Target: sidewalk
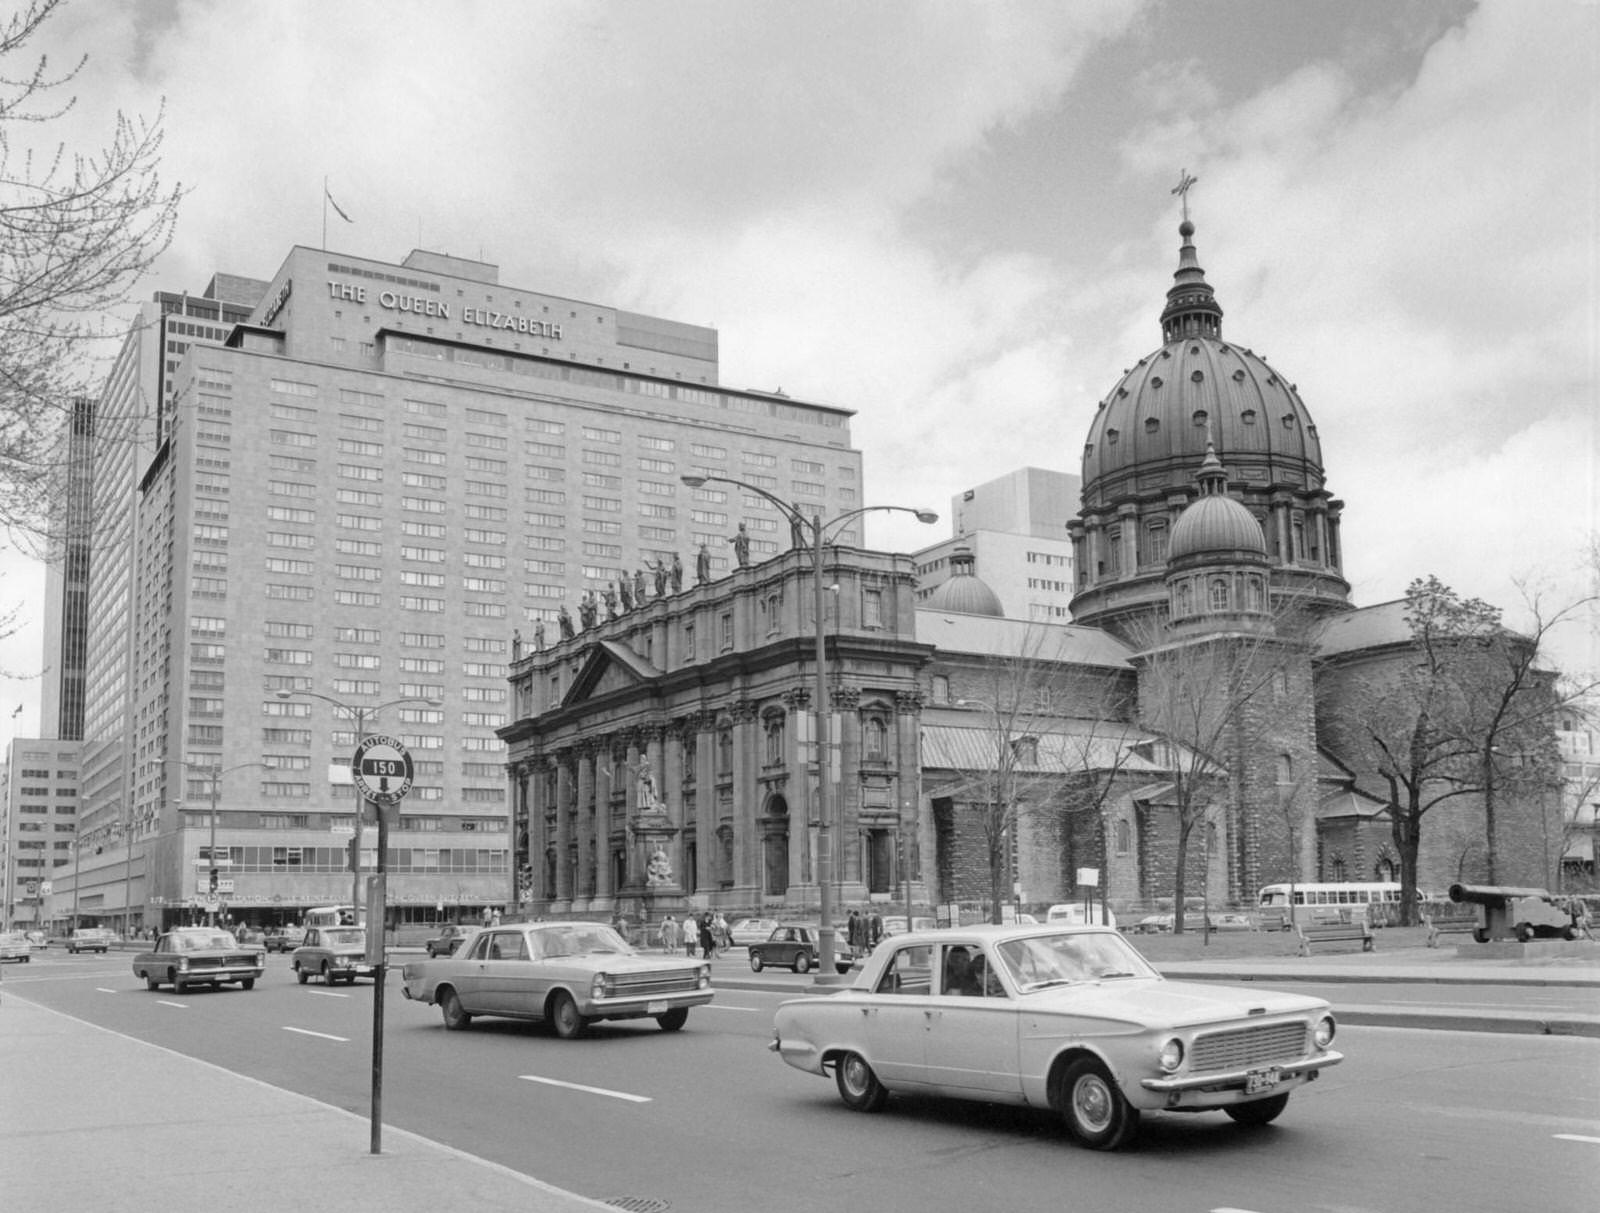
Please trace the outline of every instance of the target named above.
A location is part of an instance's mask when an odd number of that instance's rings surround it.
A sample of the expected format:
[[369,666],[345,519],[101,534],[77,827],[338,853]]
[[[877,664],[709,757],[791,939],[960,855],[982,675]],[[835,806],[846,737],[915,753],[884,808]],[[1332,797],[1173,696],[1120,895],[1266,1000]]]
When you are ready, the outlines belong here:
[[9,1209],[51,1211],[158,1207],[166,1213],[214,1213],[219,1208],[290,1209],[309,1202],[345,1213],[390,1213],[412,1209],[578,1213],[615,1207],[558,1189],[488,1161],[385,1125],[379,1155],[370,1154],[370,1126],[367,1118],[43,1008],[0,987],[0,1191]]

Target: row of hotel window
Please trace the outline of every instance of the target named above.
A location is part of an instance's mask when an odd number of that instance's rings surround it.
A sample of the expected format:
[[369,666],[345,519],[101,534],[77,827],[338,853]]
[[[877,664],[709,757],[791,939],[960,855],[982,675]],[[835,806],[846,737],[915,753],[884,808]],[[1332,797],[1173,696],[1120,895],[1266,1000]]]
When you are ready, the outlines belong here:
[[[199,368],[197,405],[210,416],[231,417],[229,396],[210,393],[232,393],[232,373],[224,368]],[[501,429],[511,428],[512,418],[506,413],[466,406],[460,412],[466,424]],[[316,422],[322,414],[318,408],[273,401],[270,416],[285,421]],[[444,420],[450,418],[451,408],[444,403],[403,397],[401,403],[406,414]],[[316,399],[319,385],[273,377],[267,387],[276,395]],[[340,387],[338,403],[382,409],[389,407],[384,394]],[[386,417],[342,412],[336,415],[341,427],[368,432],[384,432]],[[621,430],[584,424],[575,427],[582,440],[610,445],[623,446],[625,435]],[[566,437],[570,433],[568,423],[544,417],[523,415],[523,429],[543,435]],[[406,421],[401,428],[404,437],[443,442],[452,441],[451,429]],[[672,454],[680,448],[678,439],[658,435],[636,434],[631,437],[640,450]],[[739,464],[745,468],[777,468],[780,457],[770,452],[739,450]],[[723,461],[729,459],[729,448],[714,443],[690,442],[685,447],[692,456]],[[506,449],[506,437],[469,430],[463,431],[468,445],[489,449]],[[800,475],[822,475],[825,467],[820,461],[789,457],[790,470]],[[683,387],[684,398],[715,395]],[[564,459],[565,447],[555,446],[544,453]],[[840,467],[841,474],[854,478],[854,467]],[[813,411],[788,409],[810,418]],[[843,417],[822,424],[844,425]],[[762,400],[755,403],[765,406],[772,402]]]
[[[274,847],[237,846],[218,849],[218,857],[230,859],[232,873],[278,872],[290,867],[305,872],[348,872],[348,855],[345,847]],[[416,848],[391,846],[387,848],[386,867],[389,872],[427,873],[432,872],[503,873],[508,870],[509,855],[505,848]],[[484,823],[484,828],[504,831],[504,823]]]
[[[258,787],[258,795],[264,799],[306,800],[311,798],[314,789],[309,782],[263,780]],[[452,792],[452,799],[475,804],[500,804],[506,801],[505,788],[466,787]],[[444,801],[447,789],[436,785],[414,784],[407,793],[407,803]],[[318,785],[318,795],[335,801],[356,799],[353,785],[333,783],[325,786]]]

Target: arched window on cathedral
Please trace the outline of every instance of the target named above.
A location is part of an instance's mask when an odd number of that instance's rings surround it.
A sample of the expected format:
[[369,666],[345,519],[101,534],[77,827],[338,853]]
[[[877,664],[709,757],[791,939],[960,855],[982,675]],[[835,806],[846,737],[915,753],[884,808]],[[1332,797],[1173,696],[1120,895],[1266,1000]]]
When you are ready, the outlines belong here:
[[1346,863],[1342,856],[1335,854],[1331,860],[1329,872],[1329,880],[1336,882],[1346,881],[1348,877]]
[[1105,533],[1104,556],[1105,571],[1110,575],[1115,576],[1120,575],[1121,569],[1121,552],[1122,532],[1120,526],[1109,528]]
[[1192,603],[1191,584],[1186,580],[1178,584],[1177,591],[1177,618],[1187,618],[1192,612]]
[[1208,591],[1209,610],[1213,612],[1226,612],[1230,606],[1230,594],[1228,581],[1224,578],[1212,578],[1209,584]]
[[874,716],[863,719],[863,756],[865,760],[880,762],[887,758],[887,729],[883,720]]
[[717,730],[717,775],[722,776],[731,776],[733,769],[733,731],[731,725],[724,725]]
[[1167,558],[1168,542],[1168,527],[1165,520],[1156,520],[1147,523],[1142,533],[1142,542],[1140,560],[1141,566],[1150,566],[1164,564]]
[[1249,609],[1253,611],[1260,611],[1264,609],[1263,597],[1264,593],[1262,578],[1256,575],[1252,575],[1247,578],[1246,584],[1247,604]]
[[1116,853],[1120,855],[1128,855],[1131,845],[1131,830],[1129,822],[1125,820],[1118,820],[1115,824],[1114,832]]

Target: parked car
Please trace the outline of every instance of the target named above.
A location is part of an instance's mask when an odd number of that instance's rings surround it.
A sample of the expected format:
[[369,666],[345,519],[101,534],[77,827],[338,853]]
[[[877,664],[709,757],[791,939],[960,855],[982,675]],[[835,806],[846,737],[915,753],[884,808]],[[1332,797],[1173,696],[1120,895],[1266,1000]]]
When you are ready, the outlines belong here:
[[729,934],[733,946],[747,946],[753,943],[763,942],[769,938],[773,930],[779,925],[778,920],[767,918],[741,918],[732,923]]
[[304,942],[305,929],[298,926],[286,926],[268,930],[263,936],[262,945],[268,951],[283,953],[290,952]]
[[248,991],[265,971],[265,951],[255,947],[241,947],[231,933],[215,928],[177,928],[162,935],[152,950],[139,953],[133,958],[132,969],[135,976],[143,978],[149,990],[155,991],[163,984],[170,984],[175,994],[197,985],[219,986],[232,983]]
[[362,926],[313,926],[306,928],[303,940],[291,953],[291,968],[300,984],[305,984],[312,975],[319,976],[330,987],[338,980],[352,985],[357,977],[374,978],[375,968],[366,960],[366,932]]
[[19,960],[26,964],[31,961],[32,949],[24,932],[8,932],[0,935],[0,961]]
[[74,930],[67,941],[67,949],[70,954],[76,954],[87,951],[105,954],[115,937],[111,931],[101,928],[80,928]]
[[638,952],[607,924],[590,922],[510,923],[475,929],[451,955],[403,964],[401,993],[409,1000],[440,1007],[446,1029],[463,1030],[477,1014],[547,1022],[562,1039],[578,1037],[593,1021],[652,1018],[668,1033],[684,1027],[690,1009],[713,1000],[708,962]]
[[1087,905],[1080,902],[1051,905],[1046,912],[1046,923],[1050,925],[1081,925],[1090,924],[1116,927],[1115,914],[1107,907],[1095,901]]
[[444,925],[438,935],[425,941],[425,951],[430,958],[440,956],[451,955],[473,928],[453,923]]
[[1100,927],[984,925],[897,936],[876,949],[851,987],[830,997],[785,1001],[776,1012],[773,1049],[791,1067],[833,1078],[845,1106],[864,1113],[881,1109],[892,1092],[1051,1108],[1061,1115],[1074,1138],[1088,1148],[1113,1149],[1133,1139],[1145,1111],[1221,1111],[1243,1126],[1266,1125],[1283,1112],[1291,1093],[1343,1058],[1330,1048],[1336,1029],[1327,1001],[1297,994],[1165,980],[1116,930]]
[[[749,945],[749,965],[756,973],[769,966],[787,967],[802,975],[818,964],[819,926],[811,923],[780,923],[772,931],[766,940]],[[835,967],[840,974],[849,972],[854,957],[842,929],[836,929],[834,937]]]

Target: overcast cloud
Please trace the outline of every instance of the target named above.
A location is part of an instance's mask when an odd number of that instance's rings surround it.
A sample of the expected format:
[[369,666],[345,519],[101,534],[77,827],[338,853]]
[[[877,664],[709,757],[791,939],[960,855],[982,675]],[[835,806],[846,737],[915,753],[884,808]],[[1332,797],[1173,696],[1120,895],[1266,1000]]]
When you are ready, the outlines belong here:
[[[1298,387],[1321,431],[1330,489],[1345,502],[1343,549],[1358,605],[1388,600],[1425,573],[1517,612],[1513,578],[1533,575],[1560,601],[1584,593],[1579,554],[1596,527],[1600,6],[1583,0],[1466,2],[962,3],[124,3],[76,0],[48,30],[62,60],[88,50],[78,109],[52,133],[98,147],[116,109],[149,114],[167,98],[167,175],[194,188],[162,270],[140,289],[202,289],[215,270],[267,279],[295,243],[334,249],[395,262],[419,246],[498,263],[503,283],[718,327],[723,381],[853,408],[869,502],[929,505],[946,515],[951,494],[1026,464],[1074,472],[1094,408],[1127,366],[1159,345],[1158,314],[1177,259],[1175,180],[1187,167],[1200,258],[1225,310],[1224,335],[1259,352]],[[886,515],[868,531],[874,544],[909,549],[942,535]],[[37,620],[0,650],[10,674],[39,668]],[[1564,664],[1595,668],[1593,635],[1580,626],[1559,639]],[[0,693],[28,706],[17,731],[36,728],[37,683],[13,677]],[[4,586],[36,602],[36,570],[13,564]],[[323,210],[323,176],[353,224]]]

